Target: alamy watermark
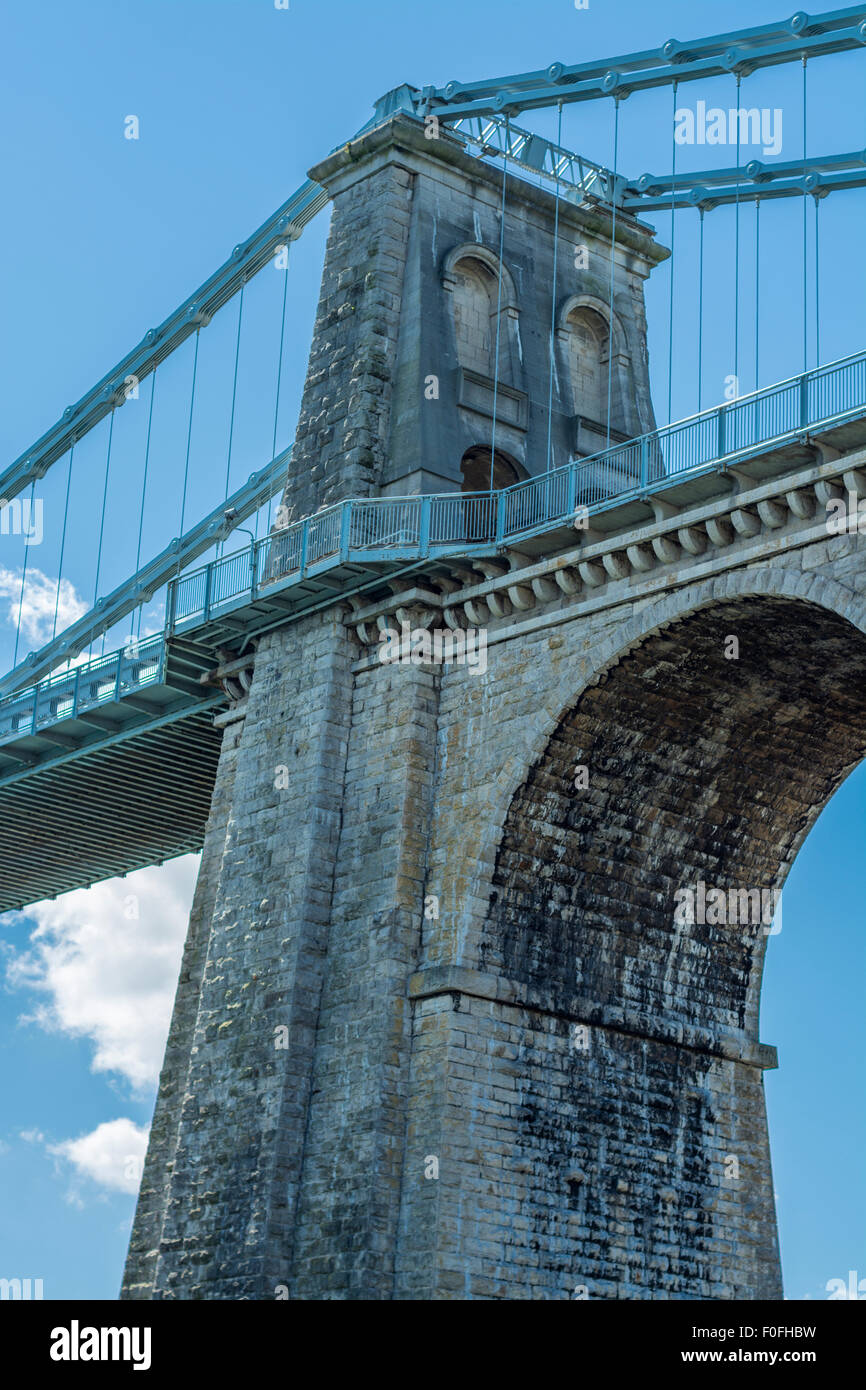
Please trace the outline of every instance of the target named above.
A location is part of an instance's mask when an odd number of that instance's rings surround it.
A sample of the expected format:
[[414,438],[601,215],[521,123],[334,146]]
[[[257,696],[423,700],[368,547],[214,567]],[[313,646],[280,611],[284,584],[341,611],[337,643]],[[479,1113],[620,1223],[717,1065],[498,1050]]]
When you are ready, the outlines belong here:
[[15,535],[24,537],[28,545],[40,545],[43,539],[43,499],[37,498],[32,500],[16,498],[9,500],[0,497],[0,536]]
[[380,633],[379,662],[406,665],[428,664],[455,664],[468,666],[473,674],[483,674],[487,669],[487,634],[484,628],[453,629],[447,628],[412,628],[408,622],[403,621],[399,632],[393,628],[386,628]]
[[782,149],[783,111],[779,108],[731,108],[707,107],[706,101],[698,100],[695,110],[680,107],[675,114],[674,140],[680,145],[759,145],[765,157],[778,155]]
[[780,889],[738,888],[722,889],[699,881],[694,885],[678,888],[675,893],[674,925],[687,925],[752,926],[759,927],[764,935],[776,935],[782,930],[782,893]]
[[33,1279],[29,1278],[9,1278],[0,1278],[0,1300],[4,1301],[9,1300],[17,1301],[40,1300],[44,1299],[43,1286],[44,1282],[42,1278]]
[[826,529],[830,535],[851,534],[866,535],[866,498],[859,497],[857,493],[849,490],[846,497],[831,497],[824,503],[827,514]]

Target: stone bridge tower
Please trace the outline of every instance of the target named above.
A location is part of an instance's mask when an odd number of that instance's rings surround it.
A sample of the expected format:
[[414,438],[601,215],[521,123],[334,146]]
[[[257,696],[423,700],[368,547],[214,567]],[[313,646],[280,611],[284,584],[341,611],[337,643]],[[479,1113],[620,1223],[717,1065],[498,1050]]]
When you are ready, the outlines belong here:
[[[699,883],[735,890],[778,888],[815,815],[862,752],[866,650],[862,555],[853,537],[826,538],[821,500],[864,482],[845,438],[795,448],[761,466],[604,513],[584,535],[572,531],[480,563],[433,564],[271,631],[259,641],[251,690],[225,713],[222,752],[127,1266],[124,1297],[247,1299],[781,1298],[762,1077],[775,1055],[757,1039],[763,928],[677,918],[678,891]],[[496,389],[496,487],[603,448],[608,419],[614,439],[652,428],[642,283],[665,253],[633,218],[617,218],[612,323],[608,310],[612,222],[603,207],[561,202],[557,301],[552,302],[554,198],[527,181],[508,176],[500,290],[500,174],[449,136],[428,140],[423,123],[398,113],[312,170],[334,199],[322,289],[285,508],[299,517],[341,497],[486,488]],[[376,643],[382,628],[408,619],[418,627],[484,627],[486,663],[383,663]],[[548,456],[549,341],[554,324],[555,366]]]

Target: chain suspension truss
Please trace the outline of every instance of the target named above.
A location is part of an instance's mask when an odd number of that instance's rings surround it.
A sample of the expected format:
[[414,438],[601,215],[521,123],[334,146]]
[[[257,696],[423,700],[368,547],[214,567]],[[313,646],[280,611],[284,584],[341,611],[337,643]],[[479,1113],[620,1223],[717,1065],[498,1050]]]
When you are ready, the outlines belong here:
[[[523,167],[564,185],[565,191],[627,208],[652,210],[657,179],[649,174],[635,182],[615,177],[602,166],[512,124],[508,135],[499,114],[613,96],[621,100],[633,91],[729,73],[746,75],[760,68],[866,46],[866,8],[852,7],[811,16],[800,11],[789,20],[684,43],[672,39],[658,49],[572,66],[556,63],[543,70],[475,82],[417,89],[404,84],[380,99],[370,120],[363,125],[354,139],[400,110],[416,116],[437,115],[460,139],[486,156],[507,156]],[[72,445],[126,399],[129,376],[139,382],[220,309],[270,259],[279,244],[295,238],[328,201],[325,190],[308,179],[247,241],[235,247],[228,261],[104,377],[24,454],[0,474],[0,498],[8,501],[44,474]],[[816,180],[810,191],[856,186],[863,180],[861,154],[810,160],[806,176]],[[679,206],[710,204],[727,200],[717,171],[689,175],[679,191]],[[777,196],[803,191],[801,165],[799,186],[786,188],[784,179],[755,162],[740,189],[741,198]]]
[[52,464],[65,455],[74,441],[79,439],[127,399],[128,379],[133,376],[138,383],[231,299],[243,283],[269,262],[278,246],[294,238],[327,202],[327,196],[320,186],[307,180],[283,206],[244,243],[236,247],[228,260],[158,328],[149,330],[141,342],[75,405],[66,408],[60,420],[30,449],[0,475],[0,497],[8,501],[36,479],[43,478]]
[[[0,474],[0,498],[9,501],[33,481],[43,478],[52,464],[65,455],[72,445],[127,399],[129,377],[140,382],[199,328],[205,326],[241,287],[270,261],[278,247],[299,237],[308,224],[330,201],[323,187],[307,179],[284,204],[244,242],[235,247],[230,258],[157,328],[148,331],[138,346],[112,368],[78,403],[65,409],[61,418],[29,449]],[[378,106],[376,114],[357,133],[354,139],[382,120]]]
[[[728,74],[745,76],[760,68],[866,47],[866,8],[852,7],[811,16],[801,11],[786,21],[683,43],[672,39],[658,49],[572,66],[556,62],[544,70],[468,83],[418,89],[405,84],[386,94],[352,140],[401,111],[419,120],[436,116],[456,138],[484,159],[506,160],[560,187],[560,195],[578,202],[601,203],[633,214],[690,206],[705,210],[729,202],[811,194],[819,198],[832,191],[866,185],[866,150],[769,165],[754,160],[742,169],[720,169],[672,176],[646,173],[633,181],[503,118],[516,112],[607,97],[620,101],[634,91]],[[329,200],[324,188],[308,179],[250,238],[235,247],[231,257],[157,328],[153,330],[26,452],[0,474],[0,498],[7,502],[43,476],[86,433],[126,400],[130,376],[139,383],[234,296],[271,258],[279,245],[296,238]],[[1,692],[32,682],[112,626],[227,531],[224,511],[233,504],[236,525],[278,490],[277,467],[286,467],[287,454],[251,478],[232,498],[175,542],[48,646],[32,654],[0,683]]]
[[572,151],[551,142],[543,137],[495,117],[487,116],[473,116],[460,119],[448,128],[481,158],[504,158],[526,170],[563,185],[566,196],[596,197],[608,203],[622,197],[626,180],[616,181],[611,171]]
[[646,173],[633,183],[628,183],[622,198],[622,207],[633,213],[645,213],[674,208],[697,207],[709,210],[717,206],[747,200],[760,200],[809,194],[820,198],[832,192],[866,185],[866,150],[844,154],[815,157],[771,164],[751,161],[742,168],[731,167],[717,170],[671,176]]
[[[420,117],[431,114],[448,123],[463,140],[486,153],[502,155],[586,195],[650,210],[650,202],[640,200],[643,188],[616,179],[602,166],[514,126],[506,138],[503,122],[478,118],[609,96],[622,100],[629,92],[730,73],[746,75],[760,68],[866,46],[866,8],[852,7],[811,16],[800,11],[789,20],[684,43],[671,39],[658,49],[572,66],[556,63],[541,71],[418,90],[403,84],[378,101],[373,117],[357,132],[359,136],[400,109]],[[84,434],[125,400],[128,377],[140,381],[216,312],[270,259],[278,245],[295,237],[327,203],[327,194],[309,179],[245,242],[237,246],[227,262],[75,405],[66,408],[59,422],[0,475],[0,497],[8,501],[41,476]],[[860,170],[829,155],[824,161],[810,160],[809,170],[829,192],[828,181],[844,168],[848,176],[832,186],[856,186]],[[766,196],[777,180],[762,166],[741,189],[741,196]],[[688,175],[692,192],[715,200],[716,174]],[[863,162],[861,156],[842,156],[842,160]]]
[[850,50],[866,44],[866,10],[860,5],[813,15],[797,11],[790,19],[687,42],[670,39],[660,48],[574,65],[555,62],[545,69],[463,83],[453,81],[442,87],[424,87],[420,93],[419,113],[448,121],[486,114],[516,114],[521,111],[612,96],[622,100],[632,92],[730,74],[748,75],[757,69]]
[[634,179],[615,173],[583,156],[498,117],[464,117],[448,127],[481,158],[499,161],[504,158],[554,184],[560,182],[560,195],[577,202],[598,202],[619,208],[634,215],[672,209],[698,207],[707,210],[736,201],[738,184],[740,202],[800,195],[806,192],[820,198],[831,192],[866,185],[866,150],[799,160],[769,164],[754,160],[743,166],[684,173],[678,175],[645,173]]

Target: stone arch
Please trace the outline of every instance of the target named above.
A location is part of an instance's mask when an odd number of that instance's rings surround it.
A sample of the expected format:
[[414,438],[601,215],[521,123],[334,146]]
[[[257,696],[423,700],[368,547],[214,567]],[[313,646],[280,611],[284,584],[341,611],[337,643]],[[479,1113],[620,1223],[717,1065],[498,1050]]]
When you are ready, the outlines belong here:
[[[505,329],[508,319],[517,317],[517,298],[514,280],[508,269],[493,252],[480,244],[468,243],[453,249],[444,260],[443,285],[449,296],[458,360],[462,367],[490,379],[495,375],[495,352],[497,308]],[[510,375],[509,358],[506,342],[500,341],[499,375],[504,379]]]
[[[757,1040],[760,981],[768,920],[676,921],[676,888],[704,883],[730,893],[778,889],[819,811],[866,750],[866,598],[810,573],[767,570],[705,581],[645,606],[600,642],[575,695],[566,658],[537,716],[523,722],[530,753],[502,775],[494,846],[469,849],[485,864],[484,881],[470,888],[481,930],[466,935],[459,961],[491,1005],[473,1045],[487,1063],[488,1088],[512,1086],[507,1120],[477,1120],[474,1139],[481,1150],[495,1139],[504,1156],[501,1167],[485,1169],[494,1224],[519,1208],[524,1225],[509,1240],[536,1253],[540,1277],[559,1298],[574,1267],[593,1297],[781,1298],[778,1253],[761,1070],[773,1057]],[[725,661],[723,644],[731,632],[741,640],[739,661]],[[572,773],[588,765],[589,786],[576,791]],[[475,762],[470,775],[483,786],[486,767]]]
[[[866,638],[836,613],[801,599],[753,594],[714,600],[644,636],[608,666],[566,711],[508,807],[493,877],[493,901],[507,893],[525,903],[539,879],[549,877],[560,896],[571,856],[584,954],[596,962],[604,958],[612,920],[631,912],[642,924],[640,949],[627,960],[628,984],[616,965],[605,979],[593,968],[589,997],[603,1005],[662,1012],[673,1006],[677,1025],[757,1043],[760,981],[766,932],[751,932],[736,940],[717,924],[678,935],[673,928],[678,891],[702,882],[727,891],[779,891],[806,833],[841,781],[866,754]],[[530,983],[538,967],[548,985],[555,972],[536,921],[531,930],[516,927],[510,910],[491,909],[477,967]],[[687,998],[691,948],[697,940],[729,973],[712,1000],[706,977],[694,999]],[[543,913],[557,935],[568,914],[549,901]],[[656,987],[680,973],[684,983],[674,987],[675,1007]],[[574,790],[575,767],[587,767],[588,796]],[[527,846],[536,836],[543,865],[527,864]],[[727,638],[737,637],[739,659],[725,658]],[[506,935],[502,952],[495,948],[491,922]],[[582,865],[588,850],[596,867],[589,874]],[[792,670],[792,651],[798,654],[799,670]],[[645,944],[655,934],[657,953]]]
[[[491,450],[489,445],[474,445],[464,453],[460,467],[462,492],[488,491],[490,487],[490,472]],[[525,469],[509,454],[497,448],[493,456],[493,489],[498,490],[515,484],[527,476]]]
[[486,801],[482,840],[473,853],[473,869],[467,870],[465,900],[468,907],[455,913],[458,926],[456,945],[458,959],[463,959],[466,946],[479,922],[479,904],[486,902],[490,891],[490,868],[495,857],[510,802],[533,764],[540,758],[564,713],[593,685],[604,680],[624,658],[650,636],[717,601],[728,598],[755,596],[800,599],[835,614],[866,634],[866,596],[859,595],[835,581],[802,571],[778,567],[761,572],[741,571],[691,584],[653,601],[618,623],[592,650],[585,678],[576,685],[570,670],[562,674],[547,692],[540,692],[531,719],[523,734],[525,754],[520,760],[506,759],[491,778],[491,789]]
[[[611,323],[610,304],[597,296],[586,293],[579,293],[568,296],[561,304],[557,316],[557,330],[562,333],[566,328],[569,317],[576,312],[583,310],[594,314],[603,321],[606,333]],[[614,310],[613,319],[614,352],[628,353],[627,344],[623,326],[618,314]]]

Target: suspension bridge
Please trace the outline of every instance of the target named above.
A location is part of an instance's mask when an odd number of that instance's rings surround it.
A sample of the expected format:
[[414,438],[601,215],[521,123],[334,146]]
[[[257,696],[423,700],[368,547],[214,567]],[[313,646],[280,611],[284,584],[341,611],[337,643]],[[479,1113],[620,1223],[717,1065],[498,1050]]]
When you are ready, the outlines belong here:
[[[850,137],[821,148],[820,74],[863,61],[866,9],[852,7],[596,60],[437,86],[400,85],[214,273],[0,474],[0,532],[6,597],[15,623],[9,669],[0,674],[0,910],[14,909],[194,850],[202,859],[123,1284],[124,1298],[781,1298],[781,1285],[762,1073],[778,1061],[758,1032],[766,922],[679,921],[673,905],[692,883],[771,900],[822,806],[865,754],[866,650],[861,518],[866,508],[866,347],[844,335],[835,259],[858,265],[857,210],[866,182],[866,152]],[[329,210],[329,235],[297,426],[285,406],[301,235]],[[485,630],[484,664],[387,662],[381,638],[405,630]],[[624,154],[654,95],[666,104],[660,157],[635,168]],[[604,114],[610,155],[563,138],[583,103]],[[685,158],[681,101],[691,91],[706,130]],[[780,264],[793,310],[782,325],[771,309]],[[724,127],[725,150],[700,168],[711,120]],[[44,500],[46,562],[27,533]],[[773,126],[783,80],[787,137]],[[648,343],[661,367],[653,406]]]
[[[67,467],[54,634],[19,660],[28,581],[26,548],[21,573],[14,665],[0,680],[0,908],[9,909],[201,847],[221,741],[219,713],[230,700],[222,681],[227,661],[239,671],[262,633],[342,599],[355,604],[414,574],[448,576],[472,559],[494,561],[512,549],[533,558],[574,540],[576,523],[596,539],[655,517],[658,498],[679,509],[708,495],[708,480],[752,460],[759,476],[788,466],[798,447],[819,437],[845,449],[866,439],[866,353],[808,368],[806,258],[804,241],[804,370],[795,376],[635,438],[613,442],[608,391],[605,448],[558,463],[548,442],[544,472],[494,490],[491,466],[497,443],[498,324],[488,491],[346,498],[277,526],[230,555],[222,552],[237,527],[279,497],[292,466],[292,449],[275,452],[243,485],[224,495],[201,521],[185,526],[200,335],[220,312],[239,301],[233,384],[237,385],[245,287],[289,247],[330,201],[323,187],[309,179],[223,265],[0,475],[4,512],[13,513],[19,493],[33,500],[50,469]],[[687,43],[669,42],[658,50],[438,88],[400,86],[383,98],[354,140],[400,114],[502,172],[504,238],[509,178],[532,181],[563,203],[600,212],[611,226],[662,211],[698,210],[701,221],[700,297],[703,301],[703,217],[717,207],[735,204],[738,268],[740,206],[784,198],[818,210],[825,196],[866,186],[866,151],[806,155],[806,86],[809,62],[866,45],[866,11],[854,7]],[[762,68],[798,62],[803,72],[803,158],[749,163],[691,173],[677,172],[674,141],[671,171],[634,175],[602,166],[514,122],[521,110],[556,109],[578,102],[606,99],[614,105],[617,147],[621,103],[629,94],[666,85],[676,91],[684,85],[728,73],[735,82],[739,109],[742,80]],[[106,504],[112,471],[142,468],[141,510],[146,506],[157,370],[195,337],[180,535],[144,564],[140,524],[134,573],[110,593],[98,591]],[[75,448],[108,421],[105,469],[82,481],[101,507],[94,601],[83,615],[56,631]],[[115,418],[150,377],[150,413],[143,461],[111,457]],[[162,624],[141,637],[142,611],[151,602]],[[553,296],[569,279],[554,259]],[[286,328],[284,286],[277,383]],[[550,404],[554,387],[554,334],[551,330]],[[233,392],[228,449],[236,407]],[[671,336],[675,279],[671,276]]]

